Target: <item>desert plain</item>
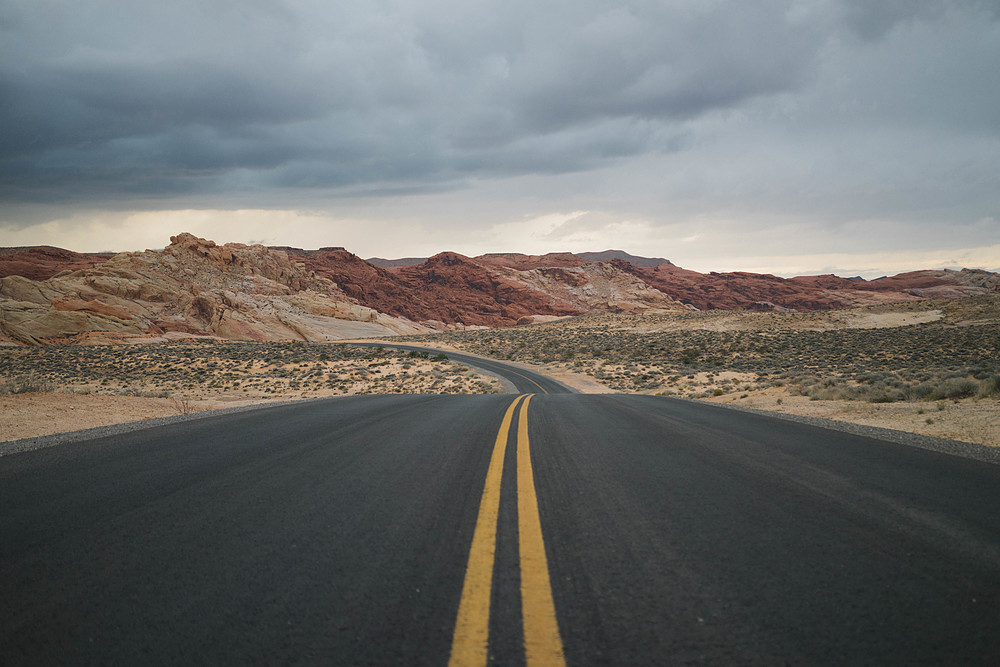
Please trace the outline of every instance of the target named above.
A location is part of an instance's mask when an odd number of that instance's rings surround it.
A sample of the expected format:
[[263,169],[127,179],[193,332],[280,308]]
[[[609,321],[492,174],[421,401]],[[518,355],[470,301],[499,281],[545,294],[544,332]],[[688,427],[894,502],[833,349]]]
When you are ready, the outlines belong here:
[[838,310],[774,313],[727,311],[623,315],[590,315],[516,328],[442,333],[404,337],[408,340],[490,357],[525,362],[581,390],[653,394],[840,421],[1000,447],[1000,295],[992,294],[978,297],[888,304]]
[[497,380],[439,356],[379,348],[295,342],[269,343],[186,338],[131,345],[98,335],[87,345],[0,346],[0,442],[175,415],[288,400],[377,393],[492,393],[502,390]]
[[[205,336],[168,336],[140,341],[108,334],[92,334],[83,345],[0,346],[0,441],[221,408],[308,398],[376,393],[491,393],[503,391],[497,379],[447,359],[449,349],[526,365],[585,393],[644,393],[848,422],[1000,447],[1000,294],[967,298],[890,304],[838,310],[778,313],[727,311],[587,315],[507,328],[486,328],[383,339],[386,347],[361,347],[346,343],[232,341]],[[391,349],[392,342],[415,343],[444,351],[440,356],[422,355]]]

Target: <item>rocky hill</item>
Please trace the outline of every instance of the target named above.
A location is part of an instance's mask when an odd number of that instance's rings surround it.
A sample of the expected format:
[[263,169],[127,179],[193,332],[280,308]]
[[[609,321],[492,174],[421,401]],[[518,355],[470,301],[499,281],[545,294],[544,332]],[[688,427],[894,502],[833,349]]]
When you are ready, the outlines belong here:
[[388,259],[377,257],[372,257],[364,260],[370,264],[384,268],[392,268],[402,266],[407,266],[416,265],[425,262],[428,258],[424,257],[417,258],[413,257],[393,259]]
[[309,253],[300,251],[289,253],[293,258],[318,275],[332,280],[347,295],[359,303],[381,312],[436,326],[446,325],[507,326],[533,316],[560,316],[577,314],[583,311],[522,281],[510,279],[487,265],[455,253],[441,253],[416,265],[396,267],[390,270],[372,265],[349,252]]
[[672,264],[669,260],[662,258],[651,258],[635,256],[620,250],[608,250],[601,252],[590,252],[578,253],[577,256],[588,262],[608,262],[616,259],[624,261],[638,267],[653,267],[663,264]]
[[248,340],[328,340],[364,336],[382,336],[425,331],[429,328],[375,311],[348,297],[336,284],[291,260],[285,251],[238,244],[219,245],[186,233],[171,238],[171,244],[163,250],[118,254],[88,268],[60,272],[41,282],[16,274],[0,277],[0,341],[30,344],[100,340],[159,339],[201,335]]
[[113,257],[113,253],[98,253],[86,254],[49,246],[28,247],[0,248],[0,277],[12,275],[16,275],[38,281],[46,280],[61,272],[90,268]]
[[784,279],[771,275],[740,272],[703,274],[667,264],[650,267],[637,267],[616,259],[613,264],[645,281],[652,286],[699,310],[721,309],[726,310],[782,311],[825,310],[883,303],[935,298],[957,298],[985,293],[1000,288],[1000,275],[978,270],[944,271],[921,271],[870,281],[828,275],[799,277]]
[[31,344],[96,340],[155,340],[197,335],[253,340],[330,340],[471,327],[500,327],[593,312],[627,313],[717,309],[769,311],[822,310],[885,302],[975,295],[1000,289],[1000,275],[983,271],[921,271],[870,281],[828,275],[790,278],[739,272],[704,274],[679,268],[666,260],[635,257],[619,251],[590,254],[553,253],[541,256],[501,252],[471,258],[447,251],[413,264],[380,267],[337,246],[312,250],[231,244],[221,245],[181,233],[164,250],[87,256],[56,248],[0,249],[0,342]]

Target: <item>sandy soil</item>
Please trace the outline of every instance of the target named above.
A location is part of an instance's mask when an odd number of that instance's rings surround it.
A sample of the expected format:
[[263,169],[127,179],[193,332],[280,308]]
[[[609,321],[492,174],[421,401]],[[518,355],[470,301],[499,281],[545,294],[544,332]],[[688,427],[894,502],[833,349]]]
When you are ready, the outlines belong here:
[[526,367],[548,376],[581,393],[588,394],[599,394],[616,393],[615,390],[611,389],[589,376],[564,370],[554,371],[541,367],[537,367],[525,364]]
[[267,401],[260,399],[243,399],[223,397],[186,401],[165,398],[48,392],[5,395],[0,396],[0,442],[72,431],[228,407],[234,407]]
[[839,318],[842,322],[842,328],[864,329],[874,329],[893,328],[934,322],[943,318],[945,314],[940,310],[927,310],[929,311],[906,312],[893,312],[871,313],[852,311],[834,312],[830,317],[831,323],[827,328],[832,329],[841,328],[836,325]]
[[1000,447],[1000,402],[990,399],[969,399],[934,402],[902,402],[879,404],[857,401],[829,400],[812,400],[808,397],[792,395],[785,388],[774,387],[747,393],[745,399],[741,393],[702,399],[706,401],[784,413],[828,419],[868,426],[886,428],[996,447]]
[[610,314],[579,319],[567,318],[555,318],[547,323],[571,329],[603,325],[608,331],[621,330],[642,333],[671,332],[704,330],[718,332],[763,331],[779,329],[785,331],[819,331],[849,329],[881,329],[902,327],[940,321],[946,314],[940,309],[917,309],[907,308],[895,310],[890,305],[877,309],[856,309],[836,311],[808,311],[789,313],[756,313],[741,311],[666,312],[648,311],[642,318]]
[[[500,382],[457,363],[370,350],[341,360],[335,347],[256,346],[241,350],[234,360],[224,346],[196,345],[175,347],[75,346],[34,350],[14,349],[6,351],[13,356],[14,374],[0,374],[0,442],[216,409],[309,398],[378,393],[487,393],[503,391]],[[282,351],[300,354],[294,360],[267,357]],[[126,368],[121,363],[126,356],[132,360]],[[28,381],[27,391],[19,382]]]

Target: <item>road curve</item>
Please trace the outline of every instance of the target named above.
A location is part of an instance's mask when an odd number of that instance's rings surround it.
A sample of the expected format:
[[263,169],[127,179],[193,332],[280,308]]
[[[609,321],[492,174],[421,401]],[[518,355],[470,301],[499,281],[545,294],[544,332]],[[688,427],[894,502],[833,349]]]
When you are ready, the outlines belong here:
[[[7,456],[0,459],[0,650],[5,664],[210,663],[445,664],[452,656],[482,508],[490,503],[490,462],[501,460],[494,482],[496,499],[492,560],[487,563],[489,585],[485,624],[486,658],[491,664],[524,664],[535,624],[524,624],[544,567],[560,650],[567,664],[990,664],[1000,650],[1000,466],[776,419],[658,397],[536,393],[532,396],[374,396],[331,399],[220,416]],[[533,503],[538,516],[543,567],[522,538]]]
[[370,347],[384,347],[408,351],[426,352],[431,355],[443,353],[450,359],[501,377],[510,382],[515,388],[517,393],[539,393],[546,394],[575,393],[572,389],[554,379],[534,371],[500,361],[452,351],[411,345],[386,343],[350,343],[351,346]]

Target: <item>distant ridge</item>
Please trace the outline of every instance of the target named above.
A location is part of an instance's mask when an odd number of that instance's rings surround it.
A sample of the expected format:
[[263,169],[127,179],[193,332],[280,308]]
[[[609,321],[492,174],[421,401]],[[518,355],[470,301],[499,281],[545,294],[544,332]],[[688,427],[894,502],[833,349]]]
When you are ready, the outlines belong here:
[[[670,261],[664,258],[651,258],[633,255],[621,250],[606,250],[601,252],[559,253],[551,253],[540,257],[557,257],[574,256],[586,262],[609,262],[616,259],[627,262],[637,267],[650,268],[663,264],[674,265]],[[394,259],[387,259],[375,257],[364,260],[371,264],[385,268],[389,268],[405,266],[414,266],[424,263],[428,258],[413,257]],[[490,259],[496,257],[509,256],[532,257],[511,253],[489,253],[473,259]]]
[[384,268],[391,268],[405,266],[412,266],[421,264],[430,259],[425,257],[421,258],[409,257],[410,258],[388,259],[373,257],[363,260],[370,264]]
[[622,250],[607,250],[600,252],[591,252],[573,253],[584,260],[590,262],[608,262],[616,259],[624,261],[638,267],[651,268],[663,264],[673,265],[673,263],[664,258],[650,258],[632,255]]
[[336,246],[324,247],[314,250],[308,250],[300,249],[289,246],[266,246],[270,249],[309,255],[331,252],[346,251],[346,248],[341,246]]

